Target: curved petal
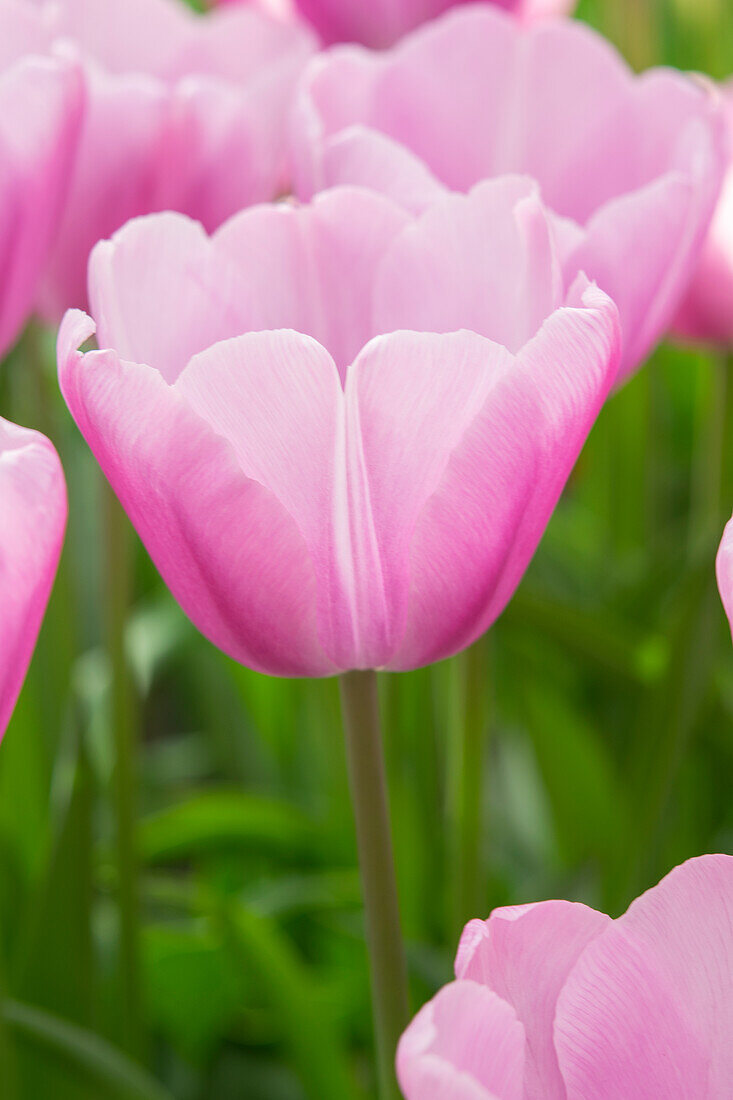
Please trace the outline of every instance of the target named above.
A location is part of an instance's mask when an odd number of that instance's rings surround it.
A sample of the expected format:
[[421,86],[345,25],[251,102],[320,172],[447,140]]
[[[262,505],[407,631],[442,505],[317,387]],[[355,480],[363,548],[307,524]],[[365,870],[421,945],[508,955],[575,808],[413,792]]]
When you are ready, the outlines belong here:
[[524,1032],[512,1008],[488,989],[472,981],[457,981],[445,987],[418,1014],[406,1030],[399,1044],[397,1056],[398,1077],[406,1100],[523,1100]]
[[375,291],[376,327],[383,332],[409,329],[417,331],[450,332],[467,329],[489,338],[516,352],[536,333],[546,318],[563,303],[564,293],[550,225],[535,184],[526,178],[507,176],[478,185],[467,195],[450,195],[433,204],[423,216],[410,224],[396,239],[380,265]]
[[560,901],[549,901],[532,905],[495,910],[487,921],[471,921],[464,932],[456,960],[456,978],[473,980],[486,986],[513,1007],[524,1028],[526,1036],[525,1100],[566,1100],[566,1094],[555,1051],[553,1029],[557,999],[569,974],[585,947],[612,923],[609,917],[583,905]]
[[65,319],[59,337],[59,369],[62,392],[77,423],[175,598],[202,632],[233,658],[258,670],[279,675],[327,675],[334,671],[316,637],[315,581],[307,547],[295,522],[269,489],[242,471],[233,447],[197,414],[177,388],[168,386],[159,373],[147,366],[123,361],[110,351],[81,354],[75,349],[94,332],[93,322],[73,310]]
[[5,731],[28,667],[51,590],[62,546],[67,510],[65,482],[59,459],[51,443],[39,433],[18,427],[0,418],[0,599],[2,622],[0,629],[0,739]]
[[733,519],[731,519],[726,526],[716,559],[716,573],[721,599],[733,632]]
[[329,349],[342,372],[375,332],[371,304],[375,270],[389,244],[408,221],[405,213],[381,196],[352,189],[342,189],[321,195],[310,208],[295,208],[286,204],[253,208],[233,218],[209,241],[198,226],[179,216],[167,214],[137,221],[95,249],[90,266],[90,291],[102,343],[117,349],[122,357],[155,366],[171,382],[178,376],[190,357],[215,342],[250,331],[289,328],[312,336]]
[[733,1025],[733,857],[720,855],[695,858],[672,871],[659,885],[636,900],[625,914],[589,945],[574,968],[559,999],[556,1022],[556,1046],[569,1100],[662,1096],[671,1100],[726,1100],[733,1077],[733,1048],[729,1042]]
[[[408,511],[400,509],[399,548],[409,545],[409,559],[399,563],[410,598],[404,635],[398,649],[389,660],[389,667],[398,670],[430,663],[459,651],[483,633],[503,610],[528,564],[617,371],[620,342],[617,313],[609,299],[593,287],[583,293],[582,308],[562,308],[547,320],[537,336],[522,349],[512,368],[500,371],[469,419],[465,418],[450,450],[444,451],[441,471],[408,532],[401,529]],[[426,464],[439,434],[434,430],[421,432],[409,463]],[[380,463],[389,471],[393,453],[388,438],[380,441]],[[397,398],[389,393],[384,408],[394,408]],[[451,403],[443,399],[446,416]],[[395,464],[405,461],[398,451]],[[384,523],[396,525],[386,514]]]
[[0,291],[0,356],[10,346],[31,310],[40,277],[58,228],[75,155],[83,105],[82,78],[76,66],[61,60],[31,57],[16,64],[0,76],[0,259],[3,275]]

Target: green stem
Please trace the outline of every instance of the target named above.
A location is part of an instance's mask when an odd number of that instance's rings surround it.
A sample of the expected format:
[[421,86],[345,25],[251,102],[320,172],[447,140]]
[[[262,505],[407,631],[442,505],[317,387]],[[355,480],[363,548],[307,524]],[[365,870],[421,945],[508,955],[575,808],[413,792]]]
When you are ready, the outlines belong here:
[[345,673],[341,678],[341,698],[350,786],[354,810],[365,911],[367,939],[370,957],[373,1009],[381,1100],[398,1100],[400,1095],[396,1080],[394,1059],[398,1040],[409,1019],[407,972],[401,929],[390,825],[376,673],[371,671]]
[[111,716],[115,754],[114,784],[118,878],[120,1026],[122,1047],[129,1053],[139,1057],[142,1045],[140,1001],[138,853],[136,847],[136,761],[137,753],[135,693],[125,651],[125,632],[131,596],[132,571],[130,531],[123,511],[109,488],[104,486],[106,550],[105,607],[107,615],[107,643],[112,675]]
[[[5,1009],[8,1002],[5,986],[4,974],[0,972],[0,1080],[2,1084],[1,1094],[4,1100],[20,1100],[20,1082],[15,1038],[5,1019]],[[2,944],[0,944],[0,954],[2,954]]]
[[486,639],[481,639],[455,659],[452,668],[454,684],[452,712],[457,719],[451,742],[451,776],[448,813],[451,835],[449,851],[454,885],[451,891],[450,942],[455,943],[467,920],[484,915],[482,851],[483,815],[483,781],[488,729],[488,681],[489,665]]

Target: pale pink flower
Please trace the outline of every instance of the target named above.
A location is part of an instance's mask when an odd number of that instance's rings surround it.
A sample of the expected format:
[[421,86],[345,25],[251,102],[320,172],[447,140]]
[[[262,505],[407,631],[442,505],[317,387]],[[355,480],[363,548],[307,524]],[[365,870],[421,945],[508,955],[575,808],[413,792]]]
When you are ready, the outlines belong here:
[[733,517],[728,523],[725,529],[718,552],[716,562],[716,571],[719,591],[726,614],[733,630]]
[[101,350],[83,354],[75,350],[96,330],[94,321],[75,310],[66,317],[59,338],[60,382],[69,408],[173,593],[201,631],[236,660],[263,671],[286,675],[326,675],[351,668],[420,666],[460,650],[485,631],[504,607],[523,574],[618,366],[617,312],[610,300],[583,278],[565,296],[545,214],[531,181],[508,177],[481,185],[467,196],[449,196],[418,218],[382,196],[349,187],[322,194],[311,206],[267,205],[245,211],[208,238],[199,225],[173,213],[137,220],[93,251],[89,291]]
[[676,318],[675,329],[680,335],[701,341],[733,347],[733,81],[723,89],[728,127],[729,151],[728,167],[720,197],[693,280]]
[[[218,0],[218,4],[252,2],[277,8],[283,15],[292,14],[296,9],[318,30],[324,43],[356,42],[375,48],[383,48],[391,45],[408,32],[444,13],[449,9],[474,0]],[[527,22],[555,16],[570,15],[578,0],[490,0],[498,7]]]
[[41,12],[14,0],[5,0],[0,5],[0,357],[11,346],[31,312],[38,283],[56,233],[67,190],[78,137],[82,108],[82,81],[77,66],[48,54],[47,26]]
[[301,24],[279,20],[252,6],[236,6],[201,17],[176,0],[51,0],[41,9],[49,24],[49,39],[78,54],[86,74],[87,108],[73,181],[59,237],[39,299],[43,314],[51,321],[59,318],[65,307],[86,305],[86,270],[90,249],[131,217],[156,210],[177,209],[194,216],[211,230],[243,206],[275,197],[289,187],[286,123],[296,80],[316,44],[313,35]]
[[456,982],[444,988],[417,1016],[401,1039],[397,1060],[399,1077],[406,1100],[690,1100],[730,1100],[733,1074],[733,856],[711,855],[687,861],[632,904],[626,914],[615,921],[582,905],[557,900],[495,911],[487,921],[473,921],[466,927],[456,959]]
[[567,285],[582,269],[614,299],[620,312],[624,342],[622,376],[638,365],[669,326],[692,275],[718,195],[724,168],[724,125],[719,103],[702,86],[672,70],[653,70],[637,78],[606,41],[582,23],[559,19],[529,29],[487,4],[471,4],[412,34],[392,50],[376,54],[354,46],[335,47],[311,62],[303,78],[293,128],[298,193],[304,198],[325,187],[345,183],[365,185],[395,197],[410,209],[421,209],[447,188],[463,192],[481,179],[518,171],[538,179],[544,200],[558,216],[557,231]]
[[0,418],[0,630],[0,739],[5,731],[28,667],[54,579],[62,544],[67,512],[65,483],[58,456],[49,441],[37,432],[22,428]]

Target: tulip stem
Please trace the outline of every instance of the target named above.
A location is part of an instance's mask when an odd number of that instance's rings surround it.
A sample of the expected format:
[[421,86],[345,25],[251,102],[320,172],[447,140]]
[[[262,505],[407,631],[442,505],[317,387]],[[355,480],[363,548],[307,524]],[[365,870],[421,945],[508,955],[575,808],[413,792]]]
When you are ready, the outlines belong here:
[[105,485],[106,567],[106,586],[107,642],[112,675],[111,716],[115,754],[114,780],[116,844],[118,871],[119,971],[121,1044],[127,1052],[137,1057],[142,1053],[139,968],[139,919],[138,864],[136,845],[136,711],[134,687],[125,651],[125,632],[131,596],[131,548],[130,533],[125,515],[111,490]]
[[481,639],[454,659],[452,671],[454,678],[454,701],[451,709],[456,718],[456,727],[452,731],[450,748],[452,781],[449,791],[449,818],[452,838],[449,853],[453,870],[454,888],[451,892],[451,943],[455,943],[467,920],[473,917],[483,917],[482,907],[484,902],[482,857],[483,807],[483,782],[488,722],[488,647],[485,639]]
[[366,932],[370,958],[373,1010],[381,1100],[396,1100],[400,1096],[395,1075],[395,1054],[398,1040],[409,1020],[407,969],[400,924],[398,897],[391,834],[376,672],[371,671],[345,673],[340,680],[342,711],[350,786],[355,818],[358,850],[365,910]]

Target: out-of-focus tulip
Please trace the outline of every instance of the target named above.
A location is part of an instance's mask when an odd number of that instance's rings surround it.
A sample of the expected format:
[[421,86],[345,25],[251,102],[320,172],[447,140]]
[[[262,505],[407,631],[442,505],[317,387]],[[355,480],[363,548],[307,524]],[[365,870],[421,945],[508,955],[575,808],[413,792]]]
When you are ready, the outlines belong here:
[[558,216],[556,230],[567,284],[583,269],[619,306],[623,336],[622,377],[637,367],[670,324],[696,264],[720,188],[724,167],[724,119],[715,97],[681,74],[661,69],[636,78],[609,44],[585,25],[562,19],[529,29],[487,4],[472,4],[417,31],[387,53],[371,53],[353,45],[334,48],[310,63],[302,81],[293,129],[298,193],[305,199],[322,188],[344,183],[365,185],[390,195],[411,209],[422,209],[446,188],[463,192],[481,179],[514,170],[538,179],[544,200]]
[[523,574],[616,371],[619,337],[615,305],[582,278],[565,298],[545,213],[531,181],[510,177],[480,185],[469,196],[448,196],[417,219],[383,196],[347,187],[322,194],[311,206],[266,205],[241,213],[209,239],[199,225],[173,213],[135,221],[94,251],[90,266],[90,295],[100,350],[82,354],[76,350],[96,329],[93,321],[75,310],[66,317],[59,338],[60,382],[73,415],[172,592],[202,632],[239,662],[273,674],[319,676],[356,668],[421,666],[460,650],[485,631],[504,607]]
[[[326,44],[341,42],[357,42],[373,48],[384,48],[393,44],[410,31],[439,16],[451,8],[465,4],[467,0],[365,0],[293,0],[296,6],[318,31]],[[551,16],[569,15],[578,0],[490,0],[496,6],[509,12],[524,21],[533,21]]]
[[87,108],[72,185],[61,229],[40,298],[41,310],[49,320],[57,320],[67,306],[86,306],[86,271],[90,249],[131,217],[156,210],[183,210],[212,229],[242,207],[275,197],[289,186],[286,125],[296,80],[316,44],[313,36],[304,26],[275,19],[252,5],[234,6],[201,17],[176,0],[51,0],[40,10],[48,23],[50,40],[61,39],[80,56],[87,77]]
[[728,123],[729,161],[722,191],[694,278],[676,319],[675,328],[680,335],[700,341],[733,347],[733,82],[724,89],[725,105]]
[[39,279],[56,233],[69,182],[79,130],[82,108],[82,77],[76,65],[48,55],[47,25],[41,12],[13,0],[0,3],[0,357],[11,346],[32,309]]
[[406,1100],[662,1100],[730,1100],[733,1072],[733,856],[715,855],[690,860],[633,903],[625,915],[615,921],[583,905],[554,901],[495,911],[487,922],[473,921],[466,927],[456,961],[457,980],[421,1010],[402,1038],[398,1053],[398,1072]]
[[716,559],[716,572],[720,594],[725,611],[733,632],[733,517],[726,526]]
[[22,428],[0,418],[0,599],[0,739],[5,731],[28,667],[54,579],[62,544],[67,512],[65,483],[59,459],[51,443],[37,432]]

